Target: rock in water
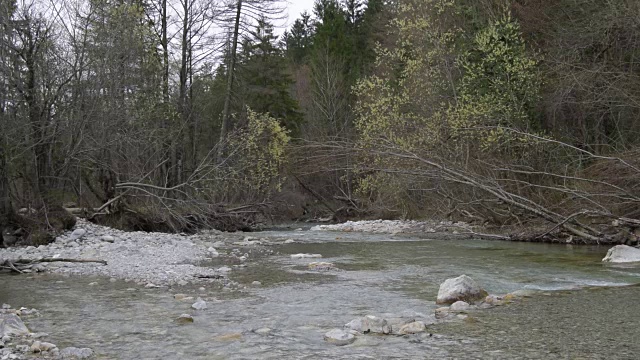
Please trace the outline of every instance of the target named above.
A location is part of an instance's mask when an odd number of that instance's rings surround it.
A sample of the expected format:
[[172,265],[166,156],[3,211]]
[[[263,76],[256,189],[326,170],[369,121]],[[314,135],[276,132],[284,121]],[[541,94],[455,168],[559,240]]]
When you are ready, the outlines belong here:
[[17,315],[8,313],[9,314],[0,314],[0,338],[7,336],[17,336],[26,335],[30,332],[22,321]]
[[458,276],[460,277],[448,279],[440,285],[439,291],[437,297],[436,304],[451,304],[457,301],[464,301],[470,303],[483,299],[489,294],[483,289],[471,278],[465,275]]
[[83,237],[86,233],[86,230],[81,228],[78,228],[71,233],[70,238],[73,240],[79,239]]
[[34,353],[38,353],[48,351],[50,351],[57,347],[57,346],[51,343],[46,342],[34,341],[30,348],[30,351]]
[[469,310],[471,305],[466,302],[462,301],[457,301],[450,306],[450,311],[459,312],[465,312]]
[[77,360],[87,359],[93,356],[93,350],[89,348],[84,348],[68,347],[60,350],[60,355],[62,359]]
[[199,310],[203,310],[207,308],[207,304],[206,303],[202,298],[198,297],[196,301],[192,306],[193,309]]
[[333,329],[324,334],[324,340],[332,344],[340,346],[347,345],[353,343],[356,339],[354,335],[350,332],[344,330],[338,329]]
[[291,257],[293,259],[314,258],[322,258],[322,255],[320,254],[307,254],[301,253],[299,254],[292,254]]
[[617,245],[608,250],[607,255],[601,260],[604,262],[619,263],[636,262],[640,262],[640,249],[626,245]]
[[194,321],[193,317],[191,315],[187,314],[181,314],[176,320],[176,322],[180,324],[184,324],[193,323]]
[[426,332],[426,326],[424,322],[420,321],[414,321],[409,323],[408,323],[401,326],[399,330],[399,334],[413,334],[417,333]]
[[361,318],[355,319],[345,325],[345,328],[356,331],[360,333],[368,333],[389,334],[392,332],[392,328],[390,324],[384,319],[376,317],[377,316],[368,315]]

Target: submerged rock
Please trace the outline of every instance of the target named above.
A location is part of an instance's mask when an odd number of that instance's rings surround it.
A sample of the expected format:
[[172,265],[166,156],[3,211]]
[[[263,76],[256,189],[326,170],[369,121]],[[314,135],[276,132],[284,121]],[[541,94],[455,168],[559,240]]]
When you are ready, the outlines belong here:
[[351,332],[340,329],[333,329],[324,334],[324,340],[329,343],[340,346],[347,345],[353,343],[356,339],[355,335]]
[[243,337],[241,333],[228,333],[230,334],[226,334],[215,337],[214,340],[221,341],[235,341],[242,340]]
[[601,260],[604,262],[619,263],[636,262],[640,262],[640,249],[626,245],[617,245],[608,250],[607,255]]
[[370,315],[361,318],[355,319],[345,325],[345,328],[362,333],[367,333],[390,334],[392,331],[392,326],[388,324],[387,320]]
[[333,263],[325,262],[312,262],[308,264],[308,269],[314,271],[326,271],[333,270],[335,269],[335,265]]
[[61,350],[60,353],[62,359],[77,360],[87,359],[94,355],[93,349],[87,348],[68,347]]
[[441,307],[436,309],[435,310],[435,315],[436,319],[443,319],[449,316],[450,314],[450,312],[449,307]]
[[181,314],[176,320],[176,322],[180,324],[184,324],[193,323],[194,321],[193,317],[191,315],[187,314]]
[[17,336],[26,335],[30,332],[20,318],[14,314],[9,313],[5,314],[0,314],[0,338],[4,338],[6,336]]
[[458,277],[448,279],[440,285],[439,291],[437,297],[436,304],[451,304],[457,301],[463,301],[471,303],[485,298],[489,294],[472,279],[464,274]]

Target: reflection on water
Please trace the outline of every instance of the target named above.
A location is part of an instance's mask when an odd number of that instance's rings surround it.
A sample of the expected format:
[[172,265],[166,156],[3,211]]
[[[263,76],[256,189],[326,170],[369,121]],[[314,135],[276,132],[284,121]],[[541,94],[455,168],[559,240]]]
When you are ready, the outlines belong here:
[[[259,288],[248,287],[241,295],[223,292],[213,286],[202,292],[197,286],[167,290],[144,289],[122,282],[111,283],[107,279],[85,278],[66,278],[44,275],[0,276],[0,302],[40,309],[43,316],[26,322],[33,331],[50,333],[50,340],[60,346],[92,347],[103,359],[303,359],[505,358],[628,358],[639,350],[632,337],[640,319],[633,310],[640,295],[640,287],[624,287],[592,289],[588,287],[633,284],[638,282],[640,270],[637,266],[611,266],[600,263],[607,249],[601,248],[464,240],[434,240],[378,235],[306,232],[267,232],[253,236],[293,237],[302,242],[274,247],[277,255],[261,259],[231,273],[233,279],[247,286],[256,279],[264,285]],[[365,314],[376,314],[391,318],[425,318],[433,313],[438,286],[444,279],[462,274],[471,276],[490,292],[500,294],[524,288],[561,291],[543,292],[520,303],[472,314],[473,321],[435,325],[431,329],[435,336],[387,337],[362,336],[352,346],[338,347],[326,344],[322,338],[324,332]],[[333,262],[340,270],[321,273],[308,272],[306,265],[315,259],[292,260],[289,255],[296,253],[321,253],[324,261]],[[177,302],[172,295],[178,292],[205,298],[209,305],[207,311],[190,310],[191,302]],[[181,326],[173,320],[183,313],[194,313],[195,323]],[[88,286],[92,281],[98,281],[98,286]]]

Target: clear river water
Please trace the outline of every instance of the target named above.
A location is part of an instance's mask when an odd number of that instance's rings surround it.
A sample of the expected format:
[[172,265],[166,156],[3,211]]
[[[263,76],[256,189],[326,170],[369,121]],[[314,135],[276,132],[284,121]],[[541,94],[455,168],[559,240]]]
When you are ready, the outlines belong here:
[[[297,243],[273,246],[275,254],[255,259],[245,268],[234,269],[229,276],[247,287],[243,292],[224,292],[208,285],[202,292],[197,285],[168,289],[145,289],[123,281],[111,282],[107,279],[45,275],[0,275],[0,303],[39,309],[43,316],[24,320],[31,330],[50,334],[47,340],[60,346],[92,347],[100,359],[539,359],[640,359],[640,343],[637,336],[640,325],[640,266],[607,265],[600,262],[607,249],[599,247],[553,245],[476,240],[434,240],[418,237],[352,233],[297,231],[265,231],[251,236],[293,238]],[[533,296],[497,308],[473,311],[468,320],[430,325],[428,334],[405,336],[362,335],[350,346],[334,346],[323,341],[323,334],[358,317],[371,314],[387,318],[426,319],[433,315],[439,286],[444,280],[463,274],[470,276],[493,295],[525,289],[537,290]],[[296,253],[317,253],[341,270],[318,273],[307,271],[307,264],[318,259],[293,259],[289,256]],[[175,301],[175,292],[206,299],[209,307],[201,311],[191,310],[191,302]],[[194,324],[180,325],[173,321],[182,313],[193,314]],[[261,281],[262,287],[250,287],[252,281]],[[98,281],[97,287],[87,284]]]

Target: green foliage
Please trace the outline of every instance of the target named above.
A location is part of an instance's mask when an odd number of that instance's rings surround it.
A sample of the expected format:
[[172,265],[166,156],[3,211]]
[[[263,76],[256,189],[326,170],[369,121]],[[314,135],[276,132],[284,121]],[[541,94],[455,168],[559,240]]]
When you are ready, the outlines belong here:
[[538,60],[527,51],[518,22],[512,19],[509,14],[504,14],[502,18],[492,22],[486,27],[476,33],[468,50],[461,55],[458,63],[463,74],[459,82],[457,102],[448,111],[449,122],[452,127],[452,132],[457,138],[466,137],[466,141],[477,142],[482,150],[515,155],[535,144],[530,137],[524,137],[505,131],[504,127],[526,132],[539,132],[540,125],[536,118],[536,109],[540,101],[541,77]]
[[233,170],[242,184],[241,188],[265,194],[275,190],[279,191],[281,184],[281,170],[286,162],[286,148],[290,140],[287,130],[282,126],[278,120],[265,113],[257,113],[247,107],[247,125],[236,133],[230,141],[230,148],[234,149],[232,158]]

